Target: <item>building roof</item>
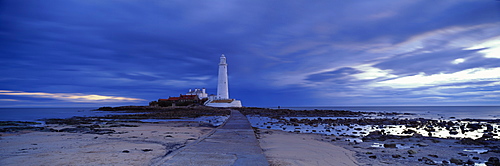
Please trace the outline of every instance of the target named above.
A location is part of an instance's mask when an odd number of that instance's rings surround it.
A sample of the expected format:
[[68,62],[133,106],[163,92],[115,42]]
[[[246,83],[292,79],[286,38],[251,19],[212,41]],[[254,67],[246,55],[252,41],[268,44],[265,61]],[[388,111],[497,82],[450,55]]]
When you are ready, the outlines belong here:
[[186,100],[196,100],[198,99],[197,95],[182,95],[182,94],[178,97],[170,97],[167,99],[159,99],[159,101],[171,101]]

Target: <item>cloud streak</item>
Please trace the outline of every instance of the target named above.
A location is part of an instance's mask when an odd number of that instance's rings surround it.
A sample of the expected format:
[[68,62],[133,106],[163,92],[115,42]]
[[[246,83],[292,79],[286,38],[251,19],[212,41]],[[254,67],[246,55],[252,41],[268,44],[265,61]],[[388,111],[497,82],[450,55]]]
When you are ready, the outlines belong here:
[[[464,102],[472,105],[495,104],[498,100],[483,96],[479,97],[467,92],[481,91],[494,92],[500,90],[497,71],[500,66],[499,50],[500,23],[500,2],[494,1],[447,0],[438,2],[425,0],[399,1],[384,0],[375,2],[331,0],[285,2],[277,1],[224,1],[216,2],[194,1],[90,1],[56,0],[46,1],[24,0],[20,1],[1,1],[0,10],[0,87],[11,92],[1,92],[0,101],[7,106],[12,102],[36,103],[40,100],[55,105],[82,101],[100,103],[104,101],[135,102],[145,105],[149,101],[185,93],[188,88],[207,88],[208,93],[216,93],[218,55],[225,54],[228,58],[231,95],[243,101],[244,105],[252,106],[299,105],[385,105],[389,104],[438,105],[437,101],[448,103]],[[14,92],[19,95],[4,95]],[[414,91],[426,92],[418,94]]]
[[[133,98],[121,97],[114,96],[92,95],[88,95],[76,93],[56,93],[34,92],[26,92],[18,91],[0,90],[0,95],[15,96],[25,96],[37,98],[45,98],[61,100],[71,102],[122,102],[126,102],[143,101],[144,99]],[[6,101],[5,99],[2,101]],[[16,101],[18,100],[13,100]]]
[[488,81],[500,81],[500,68],[474,68],[448,74],[440,73],[441,74],[426,75],[425,73],[421,73],[417,75],[402,77],[390,80],[378,82],[373,85],[375,86],[386,86],[394,88],[417,88],[425,86],[436,86],[449,84],[456,83],[475,82]]

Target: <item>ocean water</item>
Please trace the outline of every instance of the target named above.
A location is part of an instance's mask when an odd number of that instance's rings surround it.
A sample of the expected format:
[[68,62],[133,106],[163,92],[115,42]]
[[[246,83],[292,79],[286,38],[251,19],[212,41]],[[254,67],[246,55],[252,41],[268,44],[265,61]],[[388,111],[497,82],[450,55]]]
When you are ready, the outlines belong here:
[[75,116],[100,116],[110,114],[114,114],[114,113],[99,111],[92,111],[98,108],[88,107],[81,107],[77,108],[0,108],[0,121],[36,121],[40,119],[47,118],[69,118]]
[[500,106],[358,106],[353,106],[351,107],[280,107],[284,109],[303,110],[312,110],[316,109],[323,110],[347,110],[352,111],[375,112],[388,112],[407,113],[411,113],[416,114],[414,117],[428,118],[433,119],[454,119],[452,118],[461,119],[469,118],[476,119],[500,119]]

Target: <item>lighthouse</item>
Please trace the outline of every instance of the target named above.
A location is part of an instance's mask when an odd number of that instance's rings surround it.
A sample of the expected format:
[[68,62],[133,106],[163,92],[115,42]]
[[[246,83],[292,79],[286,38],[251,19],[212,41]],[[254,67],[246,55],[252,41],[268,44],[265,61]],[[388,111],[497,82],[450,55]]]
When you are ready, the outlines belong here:
[[226,58],[223,53],[220,58],[219,68],[218,77],[217,97],[217,99],[229,99],[228,84],[228,80],[227,67]]
[[209,99],[205,104],[206,106],[217,107],[242,107],[241,101],[229,98],[228,81],[228,71],[227,67],[228,65],[226,61],[226,58],[223,53],[220,57],[220,59],[218,73],[217,95],[214,97],[209,97]]

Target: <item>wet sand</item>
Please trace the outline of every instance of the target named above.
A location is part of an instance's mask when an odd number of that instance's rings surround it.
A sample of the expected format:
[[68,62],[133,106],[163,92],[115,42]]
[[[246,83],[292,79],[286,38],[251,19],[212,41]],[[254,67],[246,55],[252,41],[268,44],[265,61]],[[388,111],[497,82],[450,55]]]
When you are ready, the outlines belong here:
[[[1,133],[0,142],[0,165],[149,165],[162,158],[166,155],[194,141],[213,130],[215,128],[209,127],[198,127],[197,122],[163,122],[159,123],[123,123],[126,125],[136,125],[139,127],[115,127],[107,128],[103,125],[102,129],[111,129],[117,131],[112,134],[89,134],[62,132],[22,131],[14,133]],[[71,126],[54,125],[46,127],[57,129],[67,128]]]
[[325,138],[318,134],[298,134],[275,130],[260,129],[258,133],[260,145],[271,165],[278,166],[287,166],[291,165],[304,166],[310,166],[314,165],[321,166],[329,165],[344,166],[352,166],[359,165],[354,156],[355,152],[333,144],[320,140]]

